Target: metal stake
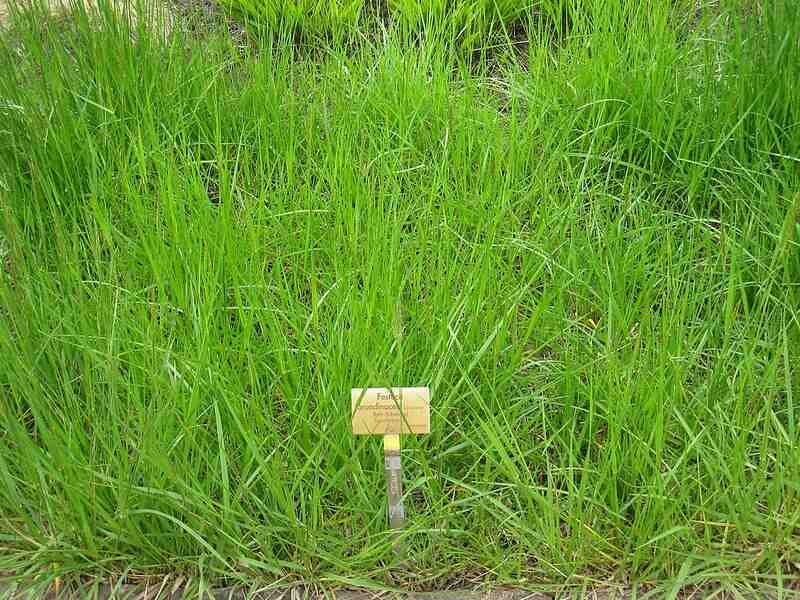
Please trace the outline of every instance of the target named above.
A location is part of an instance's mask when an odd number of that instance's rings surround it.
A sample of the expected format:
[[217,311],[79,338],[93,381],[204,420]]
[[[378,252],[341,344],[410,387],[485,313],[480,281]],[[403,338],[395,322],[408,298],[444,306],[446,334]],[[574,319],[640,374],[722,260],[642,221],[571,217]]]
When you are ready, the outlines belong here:
[[[396,540],[405,524],[405,511],[403,503],[402,472],[400,449],[400,434],[386,434],[384,440],[385,478],[386,476],[388,503],[389,524],[394,533]],[[395,553],[401,553],[399,543],[395,542]]]

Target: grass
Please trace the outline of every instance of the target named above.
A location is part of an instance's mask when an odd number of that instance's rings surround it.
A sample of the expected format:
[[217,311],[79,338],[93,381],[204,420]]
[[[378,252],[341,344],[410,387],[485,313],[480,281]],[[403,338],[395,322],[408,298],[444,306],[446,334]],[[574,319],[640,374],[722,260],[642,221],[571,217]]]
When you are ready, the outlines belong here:
[[[133,580],[179,572],[209,581],[304,580],[330,585],[442,587],[496,583],[531,585],[617,580],[668,582],[664,590],[712,580],[731,586],[764,583],[783,588],[797,581],[800,552],[800,451],[798,444],[800,137],[800,9],[787,0],[754,9],[714,8],[684,18],[667,3],[586,2],[568,32],[533,23],[523,43],[473,56],[431,34],[411,37],[399,27],[353,44],[322,42],[313,56],[269,32],[238,46],[227,34],[159,36],[138,23],[133,32],[106,10],[101,28],[81,14],[66,23],[23,12],[0,50],[0,184],[3,242],[0,333],[0,570],[50,581],[85,575]],[[409,523],[403,537],[412,561],[400,572],[387,528],[380,438],[354,438],[349,431],[349,389],[366,385],[431,385],[433,393],[432,434],[403,439]]]
[[491,33],[525,23],[532,17],[540,16],[552,20],[557,16],[579,13],[578,6],[564,0],[410,0],[224,0],[223,4],[237,12],[254,17],[254,24],[260,28],[308,39],[332,37],[338,41],[373,34],[388,22],[397,27],[412,31],[435,30],[438,35],[457,40],[461,46],[474,47],[482,44]]

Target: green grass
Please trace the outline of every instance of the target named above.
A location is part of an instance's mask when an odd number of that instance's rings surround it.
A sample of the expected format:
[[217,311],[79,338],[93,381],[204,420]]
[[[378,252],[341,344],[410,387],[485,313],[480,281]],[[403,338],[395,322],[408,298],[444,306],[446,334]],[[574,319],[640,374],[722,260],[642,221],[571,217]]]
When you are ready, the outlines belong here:
[[[20,15],[0,50],[0,187],[4,262],[0,292],[0,571],[44,578],[142,576],[178,572],[216,581],[305,579],[326,584],[472,586],[476,581],[532,585],[614,579],[736,585],[758,581],[783,586],[796,579],[800,548],[800,449],[798,445],[800,138],[800,9],[788,0],[750,10],[712,10],[684,19],[667,3],[586,2],[567,32],[531,26],[526,44],[475,60],[433,36],[410,38],[398,27],[354,44],[326,43],[313,57],[269,33],[241,48],[224,33],[195,38],[130,31],[106,13],[104,27]],[[367,385],[431,385],[433,393],[432,434],[403,439],[409,523],[403,537],[412,561],[400,576],[386,524],[381,439],[353,437],[349,431],[349,389]]]
[[[333,40],[340,45],[360,40],[365,36],[377,36],[387,28],[402,30],[413,37],[422,33],[455,43],[461,51],[478,51],[496,46],[499,41],[521,36],[521,32],[536,27],[545,27],[560,36],[578,25],[595,9],[603,15],[608,9],[596,0],[221,0],[221,4],[243,17],[249,19],[249,25],[273,35],[284,36],[313,46],[321,40]],[[687,0],[666,0],[670,4],[682,7],[684,14],[688,9]],[[597,6],[588,10],[594,2]]]
[[[415,27],[425,24],[432,27],[437,25],[455,33],[481,25],[485,27],[493,23],[509,22],[551,9],[555,9],[562,0],[545,0],[539,3],[528,0],[459,0],[453,3],[446,0],[225,0],[224,4],[257,18],[262,26],[272,30],[281,30],[316,35],[329,35],[340,36],[344,33],[350,33],[366,22],[372,21],[373,26],[377,17],[408,26]],[[357,35],[363,35],[364,31],[357,31]]]

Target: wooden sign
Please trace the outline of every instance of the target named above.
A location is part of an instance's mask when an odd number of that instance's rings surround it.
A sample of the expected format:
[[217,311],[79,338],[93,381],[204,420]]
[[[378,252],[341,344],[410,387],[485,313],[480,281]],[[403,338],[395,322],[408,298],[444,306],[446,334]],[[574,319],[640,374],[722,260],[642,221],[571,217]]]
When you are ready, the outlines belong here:
[[407,388],[376,388],[354,389],[351,392],[352,429],[355,435],[424,434],[430,433],[430,390],[426,387],[409,387]]

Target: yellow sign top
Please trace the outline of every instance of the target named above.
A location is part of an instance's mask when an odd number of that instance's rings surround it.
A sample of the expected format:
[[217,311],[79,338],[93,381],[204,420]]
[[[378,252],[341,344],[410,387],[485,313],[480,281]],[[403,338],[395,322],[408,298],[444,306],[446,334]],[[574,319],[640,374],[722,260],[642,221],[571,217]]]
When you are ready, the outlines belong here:
[[351,389],[351,409],[353,433],[357,435],[420,434],[430,433],[430,390],[426,387],[415,387],[399,388],[375,388]]

